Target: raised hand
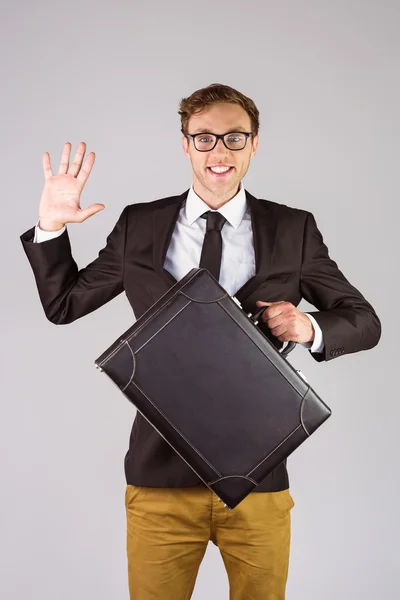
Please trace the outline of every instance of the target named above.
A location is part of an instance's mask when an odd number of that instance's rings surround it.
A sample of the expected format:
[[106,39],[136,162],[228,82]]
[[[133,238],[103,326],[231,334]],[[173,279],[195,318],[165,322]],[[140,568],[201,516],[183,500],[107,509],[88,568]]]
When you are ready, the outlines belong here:
[[50,164],[50,155],[46,151],[43,156],[43,165],[45,180],[39,207],[39,225],[41,229],[48,231],[55,231],[61,229],[67,222],[80,223],[105,208],[103,204],[93,204],[83,210],[80,205],[80,197],[84,186],[89,176],[95,160],[95,152],[88,153],[83,165],[83,160],[86,149],[86,143],[80,142],[73,161],[69,166],[71,145],[68,141],[64,146],[58,173],[54,176]]

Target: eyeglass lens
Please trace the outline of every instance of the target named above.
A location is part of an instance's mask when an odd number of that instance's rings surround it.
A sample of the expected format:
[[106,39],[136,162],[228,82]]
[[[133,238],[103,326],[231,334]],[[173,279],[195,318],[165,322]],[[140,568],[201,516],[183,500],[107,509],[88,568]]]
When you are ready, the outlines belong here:
[[[244,148],[246,141],[246,137],[243,133],[237,132],[239,133],[229,133],[224,136],[224,140],[228,148],[234,150],[238,150]],[[211,134],[203,134],[195,136],[194,140],[196,148],[201,151],[206,151],[211,149],[215,145],[216,139],[215,135]]]

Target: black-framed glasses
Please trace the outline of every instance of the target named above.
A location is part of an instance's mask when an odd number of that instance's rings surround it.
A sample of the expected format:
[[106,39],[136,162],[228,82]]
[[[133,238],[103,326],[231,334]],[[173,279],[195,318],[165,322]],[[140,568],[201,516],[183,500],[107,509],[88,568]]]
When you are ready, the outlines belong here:
[[207,152],[214,149],[219,139],[221,139],[227,149],[235,151],[243,149],[246,145],[248,137],[253,134],[250,132],[229,132],[225,134],[214,134],[206,132],[208,133],[185,134],[187,137],[192,139],[196,150],[203,152]]

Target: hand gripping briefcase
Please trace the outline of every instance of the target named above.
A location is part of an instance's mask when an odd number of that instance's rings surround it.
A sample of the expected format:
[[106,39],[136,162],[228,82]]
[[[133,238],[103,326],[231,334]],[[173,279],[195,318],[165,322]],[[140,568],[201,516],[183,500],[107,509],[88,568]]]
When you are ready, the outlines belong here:
[[250,317],[206,269],[193,269],[173,286],[95,361],[96,367],[105,372],[137,409],[214,493],[231,509],[247,496],[273,469],[313,433],[330,416],[331,411],[286,359],[286,355],[296,344],[292,342],[280,353],[256,325],[265,307]]

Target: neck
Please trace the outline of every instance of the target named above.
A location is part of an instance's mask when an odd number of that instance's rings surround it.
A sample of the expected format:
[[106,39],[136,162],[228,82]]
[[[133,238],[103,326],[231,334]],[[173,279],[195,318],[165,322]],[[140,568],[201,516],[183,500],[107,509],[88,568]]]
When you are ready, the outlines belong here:
[[225,191],[224,193],[218,194],[207,189],[194,180],[193,183],[193,188],[195,192],[211,209],[216,210],[220,208],[236,196],[240,189],[240,183],[231,190]]

